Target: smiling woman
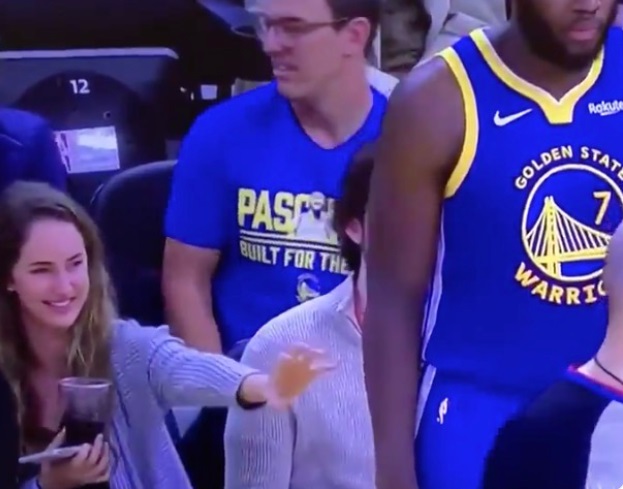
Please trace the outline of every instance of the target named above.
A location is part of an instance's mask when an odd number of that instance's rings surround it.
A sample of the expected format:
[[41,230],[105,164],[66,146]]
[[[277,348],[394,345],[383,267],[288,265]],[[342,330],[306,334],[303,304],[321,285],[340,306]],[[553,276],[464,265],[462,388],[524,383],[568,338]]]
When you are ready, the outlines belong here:
[[[304,346],[286,354],[272,375],[268,376],[219,355],[199,353],[168,334],[168,329],[141,327],[135,321],[117,319],[103,257],[103,248],[94,224],[84,211],[68,197],[44,184],[19,182],[8,188],[0,199],[0,367],[5,374],[17,404],[19,416],[7,417],[19,421],[23,453],[28,454],[70,442],[78,425],[82,431],[97,424],[98,431],[89,430],[89,438],[72,459],[32,469],[36,476],[23,483],[22,488],[43,489],[70,488],[93,484],[102,489],[110,486],[146,489],[191,488],[164,424],[164,415],[173,406],[226,406],[238,404],[245,409],[287,405],[327,368],[318,367],[322,353]],[[70,396],[68,385],[82,389],[81,396]],[[95,402],[96,386],[100,393]],[[4,428],[0,437],[5,440]]]

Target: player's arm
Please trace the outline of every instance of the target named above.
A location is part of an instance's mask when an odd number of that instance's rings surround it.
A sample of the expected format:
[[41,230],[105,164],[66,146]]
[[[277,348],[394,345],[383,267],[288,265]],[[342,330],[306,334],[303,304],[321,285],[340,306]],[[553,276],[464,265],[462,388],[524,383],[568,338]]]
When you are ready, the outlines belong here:
[[203,351],[218,352],[222,350],[220,337],[212,306],[212,280],[218,265],[221,253],[227,242],[227,219],[230,197],[225,180],[225,172],[219,157],[220,151],[218,137],[219,131],[212,119],[212,114],[207,113],[199,118],[184,141],[175,170],[165,226],[167,236],[164,254],[162,285],[168,319],[173,331],[190,345]]
[[441,209],[445,187],[462,145],[464,129],[462,96],[456,81],[443,60],[436,58],[418,68],[402,82],[391,97],[379,147],[379,160],[372,175],[368,229],[369,239],[367,256],[368,276],[368,302],[363,329],[364,367],[375,438],[378,489],[412,489],[416,487],[413,448],[424,302],[436,258]]

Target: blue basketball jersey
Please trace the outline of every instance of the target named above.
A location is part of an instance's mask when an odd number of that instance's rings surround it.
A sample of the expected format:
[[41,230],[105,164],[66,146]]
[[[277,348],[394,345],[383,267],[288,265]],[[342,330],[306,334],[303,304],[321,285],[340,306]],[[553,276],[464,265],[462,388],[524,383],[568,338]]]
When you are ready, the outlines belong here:
[[431,288],[424,330],[426,360],[436,368],[492,385],[534,392],[559,376],[569,364],[582,363],[595,353],[604,336],[607,319],[605,292],[601,277],[603,261],[611,235],[623,217],[623,31],[612,28],[602,51],[594,61],[585,79],[558,101],[542,89],[518,77],[500,59],[482,29],[441,53],[462,90],[466,116],[466,130],[462,153],[447,186],[436,272]]

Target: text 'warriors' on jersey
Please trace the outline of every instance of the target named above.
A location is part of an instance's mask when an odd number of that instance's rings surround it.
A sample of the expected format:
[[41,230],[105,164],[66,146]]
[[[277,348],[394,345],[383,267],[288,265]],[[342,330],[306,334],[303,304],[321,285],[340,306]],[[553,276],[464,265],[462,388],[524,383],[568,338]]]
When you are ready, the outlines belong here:
[[[600,273],[612,230],[623,219],[623,167],[617,159],[599,149],[583,146],[566,145],[552,148],[536,157],[523,167],[520,174],[515,180],[515,188],[526,196],[521,222],[521,237],[527,259],[519,263],[515,277],[520,285],[542,300],[557,304],[572,306],[594,303],[606,295]],[[579,185],[578,195],[559,190],[572,185]]]
[[463,95],[467,125],[463,153],[449,181],[444,209],[437,270],[432,284],[425,327],[426,359],[438,368],[485,382],[536,391],[560,374],[571,363],[582,362],[594,354],[604,335],[607,318],[602,269],[610,237],[623,218],[623,138],[620,134],[623,122],[623,32],[611,29],[604,48],[586,74],[586,78],[559,100],[516,75],[502,62],[484,31],[477,31],[442,54]]

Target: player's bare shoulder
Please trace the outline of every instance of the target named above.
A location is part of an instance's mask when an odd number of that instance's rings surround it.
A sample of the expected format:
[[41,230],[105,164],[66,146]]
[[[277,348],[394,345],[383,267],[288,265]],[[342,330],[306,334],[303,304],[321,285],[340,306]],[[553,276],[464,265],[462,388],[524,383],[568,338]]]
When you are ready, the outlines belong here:
[[428,155],[428,158],[419,158],[418,165],[428,164],[449,169],[453,166],[461,149],[464,137],[465,123],[463,96],[455,76],[446,60],[440,56],[435,56],[412,70],[400,83],[391,96],[384,128],[384,136],[388,128],[390,132],[405,133],[404,139],[410,140],[412,151],[422,155]]

